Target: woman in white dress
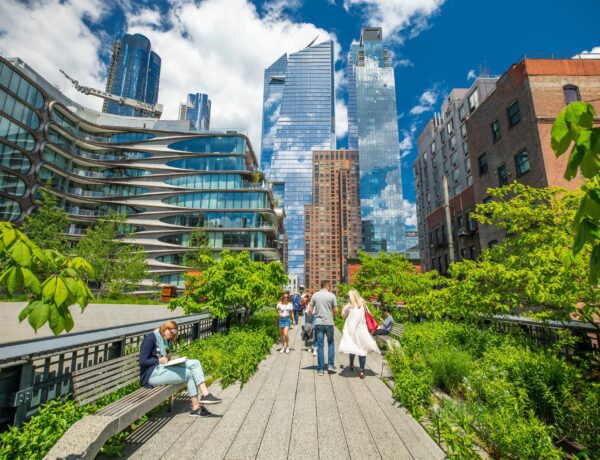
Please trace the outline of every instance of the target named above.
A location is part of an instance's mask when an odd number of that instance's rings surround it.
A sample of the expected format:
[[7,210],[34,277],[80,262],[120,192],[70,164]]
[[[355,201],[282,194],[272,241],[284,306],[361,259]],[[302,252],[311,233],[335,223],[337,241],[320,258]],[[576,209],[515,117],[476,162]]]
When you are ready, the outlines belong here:
[[359,357],[360,378],[364,380],[365,376],[364,372],[366,361],[366,357],[369,352],[381,353],[380,352],[375,341],[369,332],[367,326],[365,314],[367,306],[366,302],[355,289],[349,290],[349,303],[342,309],[342,317],[346,320],[344,326],[339,351],[343,353],[349,354],[349,367],[353,372],[355,356]]
[[278,322],[280,341],[282,348],[280,349],[280,353],[289,353],[289,330],[291,323],[291,315],[294,307],[290,301],[290,296],[286,293],[281,298],[276,308],[278,313]]

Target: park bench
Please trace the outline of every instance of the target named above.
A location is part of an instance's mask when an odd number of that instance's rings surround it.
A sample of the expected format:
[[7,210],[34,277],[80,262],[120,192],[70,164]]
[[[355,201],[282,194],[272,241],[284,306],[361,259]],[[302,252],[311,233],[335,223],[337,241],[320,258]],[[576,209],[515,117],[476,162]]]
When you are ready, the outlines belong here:
[[403,333],[404,328],[403,324],[393,322],[389,335],[375,335],[374,337],[376,341],[379,346],[383,346],[388,349],[401,346],[399,340]]
[[[172,397],[183,388],[185,384],[165,385],[152,388],[141,388],[104,407],[94,414],[86,416],[72,425],[45,457],[47,459],[93,459],[108,439],[123,430],[151,410],[170,398],[170,408],[172,403]],[[73,394],[75,400],[81,405],[94,403],[104,396],[140,380],[139,373],[138,352],[107,361],[72,372]]]

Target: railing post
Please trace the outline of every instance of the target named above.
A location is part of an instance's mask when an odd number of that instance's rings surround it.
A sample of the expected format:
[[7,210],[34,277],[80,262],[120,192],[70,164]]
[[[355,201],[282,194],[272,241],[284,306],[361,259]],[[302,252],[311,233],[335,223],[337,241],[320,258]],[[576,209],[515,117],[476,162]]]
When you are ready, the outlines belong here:
[[26,420],[29,404],[32,396],[33,378],[33,363],[29,361],[22,365],[19,382],[18,393],[16,393],[14,403],[16,407],[14,423],[17,426]]

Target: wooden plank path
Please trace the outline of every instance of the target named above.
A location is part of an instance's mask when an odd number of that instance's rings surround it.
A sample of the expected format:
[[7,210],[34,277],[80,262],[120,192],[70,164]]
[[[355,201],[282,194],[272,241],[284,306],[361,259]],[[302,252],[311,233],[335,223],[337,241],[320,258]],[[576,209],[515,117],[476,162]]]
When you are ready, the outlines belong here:
[[[222,390],[218,385],[211,386],[211,391],[224,399],[222,404],[209,407],[216,417],[204,418],[192,418],[187,415],[190,400],[184,395],[178,397],[172,413],[162,412],[154,416],[128,438],[124,451],[125,457],[141,459],[325,459],[329,460],[338,459],[442,459],[446,456],[421,426],[402,408],[397,407],[388,388],[378,377],[382,362],[381,357],[372,355],[367,358],[367,378],[360,380],[356,369],[353,373],[347,368],[348,360],[347,355],[336,353],[337,374],[318,376],[316,370],[316,358],[304,348],[300,335],[300,325],[290,331],[291,349],[289,354],[280,354],[274,346],[270,356],[262,362],[253,378],[242,388],[236,384]],[[339,345],[340,335],[336,329],[336,351]]]

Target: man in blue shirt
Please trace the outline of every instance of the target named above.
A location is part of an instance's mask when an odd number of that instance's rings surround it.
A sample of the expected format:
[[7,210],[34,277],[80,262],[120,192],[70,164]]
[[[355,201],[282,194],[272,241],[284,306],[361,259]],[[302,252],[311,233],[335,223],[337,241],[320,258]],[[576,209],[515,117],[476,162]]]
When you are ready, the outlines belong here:
[[299,319],[300,301],[300,297],[298,293],[294,292],[291,297],[291,301],[293,306],[293,324],[297,326]]
[[383,313],[385,320],[384,318],[383,326],[381,326],[376,330],[374,331],[373,335],[387,335],[390,333],[393,323],[394,323],[393,318],[389,309],[385,309]]

